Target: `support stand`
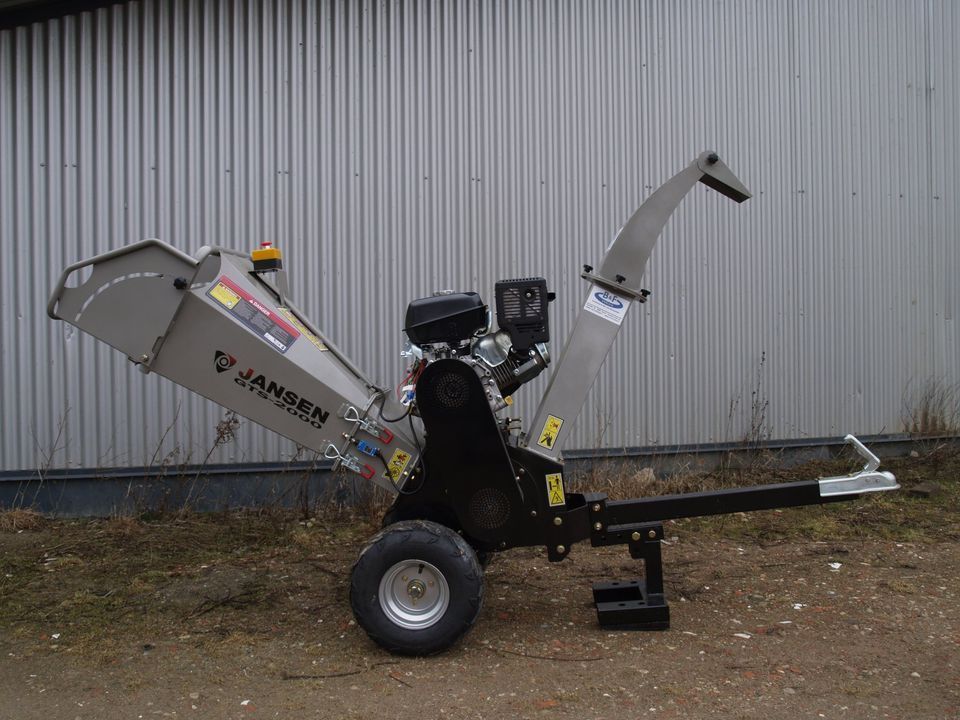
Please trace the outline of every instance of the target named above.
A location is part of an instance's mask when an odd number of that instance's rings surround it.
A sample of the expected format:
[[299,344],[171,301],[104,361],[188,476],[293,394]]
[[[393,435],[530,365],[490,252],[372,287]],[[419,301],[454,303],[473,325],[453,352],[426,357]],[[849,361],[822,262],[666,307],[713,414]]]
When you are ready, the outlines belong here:
[[660,630],[669,628],[669,608],[664,597],[661,546],[663,535],[663,525],[658,524],[638,525],[633,528],[628,543],[631,557],[644,561],[644,579],[602,582],[594,584],[593,591],[599,624],[604,627],[628,630]]

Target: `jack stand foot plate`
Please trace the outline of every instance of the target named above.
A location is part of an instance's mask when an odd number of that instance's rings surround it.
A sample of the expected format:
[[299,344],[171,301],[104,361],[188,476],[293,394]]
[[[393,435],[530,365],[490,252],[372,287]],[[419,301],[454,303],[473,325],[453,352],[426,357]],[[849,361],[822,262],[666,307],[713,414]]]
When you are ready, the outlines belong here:
[[626,630],[661,630],[669,628],[669,608],[662,593],[648,593],[645,580],[637,580],[594,583],[593,590],[599,624],[604,627]]

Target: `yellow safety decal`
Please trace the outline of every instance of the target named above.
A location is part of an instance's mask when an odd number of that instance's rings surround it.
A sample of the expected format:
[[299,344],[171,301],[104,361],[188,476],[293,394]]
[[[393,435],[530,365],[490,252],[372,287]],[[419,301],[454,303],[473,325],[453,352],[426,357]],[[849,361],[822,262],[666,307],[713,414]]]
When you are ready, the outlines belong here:
[[410,454],[400,449],[394,451],[388,464],[388,473],[391,480],[397,485],[411,457]]
[[209,295],[226,307],[231,310],[241,300],[240,296],[234,292],[222,282],[221,282],[209,291]]
[[560,418],[549,414],[547,419],[540,434],[537,444],[540,446],[548,449],[553,447],[564,421]]
[[546,480],[548,499],[549,507],[565,506],[565,497],[562,477],[561,473],[546,474]]
[[277,308],[281,314],[291,322],[297,330],[321,351],[328,351],[327,346],[303,324],[295,314],[287,308],[283,307]]

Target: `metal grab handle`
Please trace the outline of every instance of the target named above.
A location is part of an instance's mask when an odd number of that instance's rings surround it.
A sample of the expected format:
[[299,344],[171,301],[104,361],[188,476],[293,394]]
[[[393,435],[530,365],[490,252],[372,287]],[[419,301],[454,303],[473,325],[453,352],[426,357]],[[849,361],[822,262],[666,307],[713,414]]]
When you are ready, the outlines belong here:
[[334,444],[330,443],[324,451],[324,457],[330,460],[334,460],[333,470],[337,469],[341,466],[358,474],[365,479],[372,479],[375,473],[374,469],[369,465],[350,455],[342,454]]
[[344,456],[340,453],[338,448],[332,443],[330,443],[325,450],[323,454],[324,458],[330,460],[343,460]]
[[360,413],[353,405],[349,405],[344,409],[342,417],[347,421],[359,423],[363,421]]
[[357,423],[357,428],[366,432],[381,441],[387,444],[391,443],[395,436],[393,432],[375,421],[371,419],[362,417],[361,412],[354,406],[347,404],[342,407],[339,415],[348,422]]
[[[146,239],[127,246],[100,254],[86,260],[80,261],[69,266],[62,272],[54,288],[47,305],[47,314],[52,319],[64,319],[56,314],[57,304],[62,296],[69,276],[79,269],[98,264],[111,259],[136,252],[150,246],[155,246],[179,259],[192,265],[197,265],[197,260],[158,239]],[[80,289],[85,283],[75,289]]]

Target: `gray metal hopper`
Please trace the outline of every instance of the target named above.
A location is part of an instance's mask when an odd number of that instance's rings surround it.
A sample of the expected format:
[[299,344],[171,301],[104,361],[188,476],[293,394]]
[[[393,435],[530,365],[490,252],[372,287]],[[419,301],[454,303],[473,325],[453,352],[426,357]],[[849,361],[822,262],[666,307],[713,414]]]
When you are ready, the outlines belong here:
[[[280,292],[283,282],[267,281],[277,273],[255,273],[249,257],[221,248],[204,248],[193,258],[158,240],[146,240],[72,265],[63,272],[47,307],[50,317],[65,320],[119,350],[143,370],[156,373],[198,393],[282,435],[393,491],[402,486],[420,458],[416,441],[398,425],[389,429],[378,413],[389,397],[335,348]],[[395,403],[384,413],[396,417],[404,413]]]

